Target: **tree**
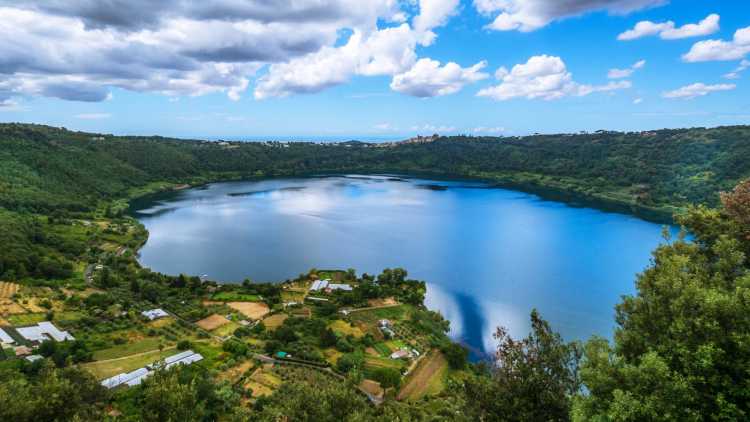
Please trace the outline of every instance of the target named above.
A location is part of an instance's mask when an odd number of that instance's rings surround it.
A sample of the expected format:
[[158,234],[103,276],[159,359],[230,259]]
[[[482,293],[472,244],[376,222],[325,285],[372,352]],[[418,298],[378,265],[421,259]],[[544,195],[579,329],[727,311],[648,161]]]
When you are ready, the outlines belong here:
[[378,368],[371,373],[372,379],[379,382],[383,388],[399,387],[401,380],[401,373],[397,369],[384,367],[385,368]]
[[578,392],[580,385],[578,378],[578,362],[580,355],[579,347],[574,343],[565,343],[558,334],[552,331],[548,323],[534,310],[531,314],[532,331],[529,336],[521,340],[514,340],[502,326],[497,329],[495,337],[499,342],[493,364],[487,367],[488,377],[472,377],[466,382],[464,391],[469,412],[479,420],[534,421],[567,421],[569,417],[571,397]]
[[328,328],[322,331],[321,336],[320,343],[322,348],[332,347],[337,344],[338,338],[331,328]]
[[450,342],[442,348],[443,353],[444,353],[449,364],[451,368],[456,369],[463,369],[466,367],[468,360],[468,350],[460,344],[456,343]]
[[750,203],[740,197],[747,194],[748,183],[744,183],[722,198],[726,208],[720,211],[696,206],[677,218],[693,236],[692,242],[681,238],[658,247],[653,255],[653,263],[636,281],[637,295],[625,297],[616,309],[616,328],[613,348],[603,339],[593,339],[586,345],[581,374],[587,393],[576,397],[573,416],[577,420],[667,421],[672,420],[746,420],[750,415],[750,378],[746,370],[750,365],[750,300],[750,272],[746,255],[750,248],[750,239],[742,225],[745,217],[750,214]]
[[732,219],[741,225],[746,232],[750,233],[750,179],[748,179],[736,186],[732,192],[723,192],[720,196],[725,211]]
[[193,421],[201,421],[206,412],[205,395],[200,394],[198,383],[195,379],[180,380],[179,373],[180,367],[174,369],[157,371],[143,382],[140,392],[138,409],[140,413],[139,419],[147,422],[154,421],[188,422]]

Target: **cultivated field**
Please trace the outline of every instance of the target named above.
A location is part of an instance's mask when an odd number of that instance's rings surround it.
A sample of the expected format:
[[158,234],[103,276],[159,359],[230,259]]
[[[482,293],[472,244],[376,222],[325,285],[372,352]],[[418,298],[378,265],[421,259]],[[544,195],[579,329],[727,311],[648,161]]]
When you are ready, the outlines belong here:
[[266,318],[262,321],[266,328],[270,330],[274,330],[283,324],[283,322],[289,317],[285,314],[275,314]]
[[88,363],[81,365],[84,368],[90,371],[98,379],[104,379],[125,372],[129,372],[155,362],[168,356],[174,354],[168,347],[161,352],[158,350],[141,353],[125,357]]
[[14,294],[18,292],[20,286],[17,284],[9,282],[0,282],[0,299],[7,298],[12,298]]
[[228,319],[223,316],[217,314],[213,314],[195,323],[199,326],[199,327],[207,331],[211,331],[222,326],[231,323]]
[[351,324],[345,321],[341,320],[334,320],[329,326],[335,333],[346,336],[351,335],[356,338],[360,338],[364,336],[364,334],[360,328],[352,326]]
[[422,360],[414,371],[410,375],[397,397],[398,400],[407,400],[411,401],[420,399],[426,395],[438,394],[444,387],[444,379],[448,368],[448,364],[443,354],[438,351],[433,351],[422,359]]
[[228,302],[227,305],[232,308],[240,312],[244,315],[251,319],[256,320],[261,319],[265,315],[270,312],[269,308],[265,303],[259,302]]

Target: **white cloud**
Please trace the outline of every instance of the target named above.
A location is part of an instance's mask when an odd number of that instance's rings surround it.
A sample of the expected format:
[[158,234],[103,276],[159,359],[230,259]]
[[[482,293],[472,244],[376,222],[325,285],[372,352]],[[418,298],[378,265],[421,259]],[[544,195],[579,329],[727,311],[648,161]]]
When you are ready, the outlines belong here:
[[731,41],[717,40],[708,40],[697,42],[691,47],[690,51],[682,56],[682,59],[687,62],[719,61],[738,60],[750,53],[750,27],[745,27],[736,31]]
[[695,84],[688,85],[675,90],[666,92],[661,95],[665,98],[682,99],[691,99],[702,96],[705,96],[713,92],[726,91],[735,89],[737,85],[731,84],[722,84],[708,85],[701,83],[693,83]]
[[633,104],[637,105],[642,103],[643,101],[643,99],[641,98],[637,98],[633,100]]
[[604,92],[630,88],[632,84],[628,81],[611,82],[605,85],[598,86],[581,84],[575,82],[562,59],[554,56],[541,55],[532,57],[524,64],[516,64],[511,71],[501,67],[496,73],[496,77],[501,80],[500,84],[480,90],[477,95],[502,101],[517,98],[553,100],[569,96],[584,96],[596,92]]
[[750,60],[743,59],[737,67],[732,71],[724,75],[723,74],[723,78],[728,79],[739,79],[741,75],[741,73],[745,71],[746,69],[750,68]]
[[431,45],[436,35],[431,30],[437,27],[443,26],[451,16],[455,14],[459,5],[459,0],[419,0],[420,13],[413,19],[413,27],[415,31],[421,35],[420,39],[424,45]]
[[271,65],[265,75],[258,79],[254,93],[257,100],[272,97],[282,97],[297,93],[312,93],[347,82],[355,75],[371,76],[396,75],[406,72],[417,62],[416,49],[418,45],[429,46],[436,37],[432,30],[446,23],[449,17],[454,14],[460,2],[452,0],[423,0],[419,2],[420,12],[413,20],[413,27],[407,23],[394,27],[378,29],[375,24],[368,30],[355,29],[345,44],[337,47],[327,46],[316,52],[281,63]]
[[446,133],[457,132],[457,127],[450,125],[443,125],[426,124],[422,125],[415,125],[410,128],[414,132],[418,132],[426,134],[442,133]]
[[467,68],[463,68],[454,62],[450,62],[441,67],[440,62],[427,58],[423,58],[416,62],[412,68],[405,72],[395,75],[390,85],[391,89],[401,93],[418,97],[428,97],[441,96],[455,93],[459,91],[467,84],[487,78],[488,74],[481,72],[487,63],[483,61]]
[[497,134],[505,132],[507,130],[503,127],[489,127],[479,126],[481,127],[476,127],[472,129],[472,132],[478,134]]
[[614,68],[609,70],[607,77],[610,79],[620,79],[629,77],[635,72],[633,71],[643,68],[647,62],[644,60],[640,60],[626,69],[620,69]]
[[107,119],[111,117],[111,113],[81,113],[83,114],[78,114],[74,116],[74,117],[78,119],[91,120]]
[[[40,95],[80,101],[103,101],[113,87],[140,92],[154,92],[174,97],[222,92],[233,100],[238,100],[260,69],[267,67],[269,72],[259,80],[257,98],[301,92],[314,92],[347,80],[354,75],[392,75],[403,72],[416,62],[416,45],[430,45],[435,39],[434,29],[445,24],[458,8],[459,0],[423,0],[419,2],[419,12],[410,25],[404,9],[409,3],[398,0],[256,0],[208,2],[124,0],[101,2],[86,0],[51,1],[33,0],[14,2],[0,0],[0,74],[6,75],[0,85],[0,102],[19,96]],[[303,75],[309,66],[311,75]],[[342,33],[349,37],[341,42]]]
[[533,31],[545,26],[554,21],[585,14],[596,11],[605,11],[612,14],[626,14],[638,10],[663,5],[668,0],[474,0],[474,6],[480,13],[494,18],[493,22],[486,26],[488,29],[501,31],[516,30],[524,32]]
[[670,40],[709,35],[719,31],[720,27],[720,16],[717,14],[711,14],[696,24],[686,24],[680,27],[676,27],[674,21],[669,21],[661,23],[656,23],[649,21],[641,21],[636,24],[633,29],[628,30],[618,35],[617,39],[623,41],[632,40],[648,36],[659,35],[661,39]]

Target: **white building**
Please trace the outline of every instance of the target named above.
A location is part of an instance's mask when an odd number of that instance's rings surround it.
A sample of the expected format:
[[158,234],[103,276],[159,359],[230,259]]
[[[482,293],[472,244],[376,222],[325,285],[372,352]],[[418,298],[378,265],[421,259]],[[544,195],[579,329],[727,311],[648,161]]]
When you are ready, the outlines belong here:
[[46,321],[39,323],[35,326],[15,328],[16,330],[21,336],[30,341],[40,343],[49,340],[53,340],[59,342],[69,340],[76,340],[69,332],[60,330],[50,322]]
[[322,290],[328,287],[330,280],[328,279],[324,279],[326,280],[318,280],[314,281],[310,288],[310,291],[317,291]]
[[162,309],[158,308],[150,310],[148,310],[141,312],[142,315],[152,321],[161,318],[169,316],[167,312]]
[[146,368],[140,368],[136,370],[128,373],[122,373],[106,379],[101,382],[101,385],[109,389],[125,384],[131,386],[135,385],[139,385],[146,377],[150,375],[150,371]]
[[15,340],[2,329],[0,329],[0,343],[5,344],[14,344]]
[[337,290],[352,291],[353,288],[348,284],[338,284],[330,283],[327,288],[328,288],[332,290]]
[[190,350],[167,357],[163,362],[155,363],[128,373],[122,373],[102,381],[101,385],[109,389],[111,389],[121,385],[134,386],[138,385],[149,376],[153,374],[153,370],[163,367],[167,369],[175,365],[188,365],[203,359],[203,356]]

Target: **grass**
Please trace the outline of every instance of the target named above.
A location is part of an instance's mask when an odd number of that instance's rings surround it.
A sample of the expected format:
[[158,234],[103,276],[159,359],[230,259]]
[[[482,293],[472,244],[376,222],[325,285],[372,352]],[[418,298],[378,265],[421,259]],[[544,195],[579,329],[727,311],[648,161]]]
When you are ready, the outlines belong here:
[[405,318],[410,310],[409,305],[400,305],[391,307],[368,310],[350,313],[349,317],[353,321],[360,321],[366,323],[372,324],[382,319],[397,320],[401,320]]
[[263,319],[263,323],[267,330],[274,330],[283,324],[283,322],[289,317],[285,314],[275,314]]
[[93,356],[95,360],[105,360],[123,357],[148,351],[158,350],[158,347],[161,342],[161,338],[149,337],[138,341],[100,350],[94,352]]
[[241,326],[238,323],[234,322],[229,322],[229,323],[222,326],[212,331],[212,334],[222,337],[228,336],[234,333],[235,330]]
[[364,336],[364,334],[360,328],[352,326],[350,323],[342,320],[334,320],[329,326],[335,333],[341,335],[346,336],[351,335],[356,338],[360,338]]
[[171,350],[166,349],[161,352],[158,350],[135,355],[129,357],[113,360],[107,360],[87,363],[81,366],[90,372],[99,380],[111,377],[120,373],[129,372],[155,362],[175,353]]
[[383,356],[388,356],[392,353],[390,348],[384,343],[376,343],[373,347],[375,350]]
[[235,301],[240,302],[244,301],[253,302],[261,301],[260,296],[253,294],[246,294],[235,292],[219,292],[211,296],[213,300],[226,302]]
[[7,318],[10,323],[15,326],[20,326],[33,325],[46,320],[46,313],[29,313],[25,314],[16,314],[8,316]]
[[416,369],[410,375],[398,395],[398,399],[412,401],[420,399],[425,396],[439,394],[445,387],[445,382],[448,372],[448,364],[443,354],[438,351],[433,351],[422,359]]
[[369,355],[365,355],[365,371],[381,368],[391,368],[395,369],[400,370],[404,367],[404,362],[401,360],[371,356]]

